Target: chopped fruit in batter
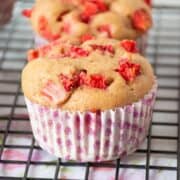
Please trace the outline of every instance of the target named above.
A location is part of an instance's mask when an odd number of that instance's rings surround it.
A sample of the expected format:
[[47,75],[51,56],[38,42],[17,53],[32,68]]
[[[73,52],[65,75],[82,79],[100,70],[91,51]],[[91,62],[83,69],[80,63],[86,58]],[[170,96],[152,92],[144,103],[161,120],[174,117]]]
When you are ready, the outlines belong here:
[[43,37],[47,37],[45,38],[49,40],[49,41],[53,41],[59,38],[60,38],[60,33],[56,34],[53,34],[50,29],[48,22],[49,21],[45,18],[47,17],[41,16],[39,19],[39,31],[40,35],[45,36]]
[[60,81],[63,85],[65,90],[67,91],[71,91],[75,88],[79,87],[79,74],[75,74],[71,76],[73,77],[68,77],[67,75],[61,74],[60,73],[59,78]]
[[111,30],[109,25],[102,25],[98,27],[98,31],[102,33],[105,33],[107,37],[112,38],[112,35]]
[[102,52],[103,53],[107,52],[113,54],[115,53],[115,51],[112,45],[100,45],[93,44],[89,45],[91,46],[93,50],[98,50]]
[[136,41],[130,40],[125,40],[121,41],[121,46],[127,51],[133,53],[137,53],[138,52],[137,45]]
[[89,55],[89,51],[83,49],[79,47],[73,46],[71,46],[67,54],[65,54],[65,57],[77,58],[80,57],[85,57]]
[[28,53],[28,61],[31,61],[39,57],[39,51],[37,50],[29,50]]
[[32,13],[32,9],[25,9],[22,11],[22,15],[28,18],[30,18]]
[[105,89],[107,88],[107,82],[105,78],[106,77],[101,76],[103,75],[97,74],[93,74],[95,75],[90,75],[90,81],[88,85],[89,86],[94,88]]
[[144,32],[151,27],[152,23],[152,20],[149,14],[143,9],[138,9],[140,10],[136,10],[132,16],[132,24],[134,28],[140,31]]
[[85,42],[89,40],[94,39],[94,38],[95,37],[90,34],[85,34],[81,36],[80,39],[81,43]]
[[98,74],[87,75],[87,72],[85,71],[81,71],[79,75],[80,83],[80,85],[85,85],[89,87],[97,88],[102,89],[106,89],[108,85],[108,83],[106,79],[102,75]]
[[85,2],[84,7],[84,9],[80,16],[81,20],[86,23],[90,23],[88,22],[90,21],[92,16],[98,13],[106,11],[108,9],[106,5],[103,1],[99,0],[93,0],[91,1],[85,1],[84,4]]
[[70,23],[64,23],[63,27],[62,27],[61,31],[66,33],[69,34],[71,33],[71,28]]
[[53,81],[49,80],[45,85],[42,90],[41,93],[43,95],[51,101],[56,105],[57,105],[65,101],[65,100],[68,96],[68,95],[64,88],[59,84],[55,84]]
[[59,79],[60,81],[63,85],[65,90],[69,92],[76,88],[78,88],[80,86],[86,86],[94,88],[102,89],[106,89],[109,84],[107,80],[102,75],[98,74],[94,74],[88,75],[87,72],[82,70],[82,71],[79,72],[74,74],[70,77],[66,75],[62,74],[59,75]]
[[150,6],[151,8],[152,4],[152,0],[144,0],[146,4]]
[[119,65],[118,69],[115,70],[128,82],[132,82],[137,76],[141,74],[141,68],[139,64],[136,64],[131,62],[127,59],[121,59]]

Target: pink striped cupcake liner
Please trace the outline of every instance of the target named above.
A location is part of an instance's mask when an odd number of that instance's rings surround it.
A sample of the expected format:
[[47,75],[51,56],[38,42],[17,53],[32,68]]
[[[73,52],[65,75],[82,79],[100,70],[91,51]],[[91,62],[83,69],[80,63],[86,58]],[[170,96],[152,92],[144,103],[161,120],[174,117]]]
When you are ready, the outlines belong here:
[[33,133],[37,141],[42,148],[48,152],[58,157],[68,160],[72,160],[84,162],[92,162],[113,160],[124,156],[130,154],[136,150],[137,150],[146,137],[147,135],[152,116],[152,113],[157,91],[157,84],[156,82],[150,92],[142,99],[137,102],[127,106],[99,112],[95,113],[89,112],[70,112],[59,109],[52,109],[36,104],[25,98],[31,122]]

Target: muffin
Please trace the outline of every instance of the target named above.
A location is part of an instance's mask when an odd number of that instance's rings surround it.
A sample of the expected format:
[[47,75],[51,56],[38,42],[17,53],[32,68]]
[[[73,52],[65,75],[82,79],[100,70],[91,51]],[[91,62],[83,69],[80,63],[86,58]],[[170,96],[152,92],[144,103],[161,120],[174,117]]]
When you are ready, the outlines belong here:
[[157,84],[151,66],[146,59],[139,54],[135,42],[130,40],[119,41],[114,39],[98,38],[85,41],[84,43],[79,43],[73,40],[72,43],[70,41],[61,43],[57,41],[50,45],[45,47],[45,54],[41,54],[39,49],[42,51],[43,47],[40,48],[35,52],[39,55],[32,57],[22,72],[22,86],[31,122],[34,135],[40,146],[48,152],[64,159],[86,162],[106,161],[122,157],[133,152],[139,147],[146,137],[152,116],[152,111],[156,96]]
[[139,0],[84,0],[67,1],[63,0],[36,0],[34,7],[30,10],[26,10],[22,13],[29,18],[33,28],[36,34],[36,45],[39,46],[44,44],[50,41],[56,40],[64,36],[72,37],[76,37],[80,38],[84,36],[90,35],[98,37],[107,37],[116,39],[120,40],[127,39],[138,39],[144,35],[145,35],[152,25],[151,9],[149,1]]

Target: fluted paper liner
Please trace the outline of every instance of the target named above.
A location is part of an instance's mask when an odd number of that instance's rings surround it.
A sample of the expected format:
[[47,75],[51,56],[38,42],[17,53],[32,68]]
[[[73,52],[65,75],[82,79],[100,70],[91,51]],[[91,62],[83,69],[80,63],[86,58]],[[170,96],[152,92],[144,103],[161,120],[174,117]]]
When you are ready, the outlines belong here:
[[36,104],[25,98],[31,122],[33,133],[37,141],[42,148],[50,153],[67,160],[73,160],[85,162],[91,162],[113,160],[124,156],[134,152],[145,139],[147,135],[152,116],[152,113],[157,91],[157,84],[155,84],[149,93],[142,99],[137,102],[122,108],[121,107],[96,113],[88,112],[70,112],[59,109],[52,109]]

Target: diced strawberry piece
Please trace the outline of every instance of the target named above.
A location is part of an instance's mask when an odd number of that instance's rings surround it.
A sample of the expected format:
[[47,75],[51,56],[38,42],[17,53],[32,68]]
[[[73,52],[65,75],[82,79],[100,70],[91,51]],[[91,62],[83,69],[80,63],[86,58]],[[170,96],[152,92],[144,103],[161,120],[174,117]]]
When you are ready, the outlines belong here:
[[100,25],[102,26],[98,27],[98,31],[102,33],[106,33],[106,34],[108,38],[112,38],[112,34],[111,29],[109,25]]
[[28,18],[30,18],[32,14],[32,9],[25,9],[22,11],[22,15]]
[[64,87],[67,92],[72,91],[74,89],[84,85],[85,86],[91,87],[93,88],[106,89],[109,83],[106,80],[102,75],[98,74],[87,75],[87,74],[86,70],[81,70],[81,71],[75,74],[74,74],[70,77],[67,76],[63,74],[60,74],[59,77],[60,82],[62,83]]
[[92,50],[99,50],[104,53],[107,52],[111,53],[112,54],[116,53],[115,52],[114,49],[112,45],[99,45],[93,44],[90,46],[94,49]]
[[115,52],[114,49],[112,45],[107,45],[106,47],[106,51],[107,51],[112,54],[116,53]]
[[90,75],[90,79],[89,86],[94,88],[105,89],[107,88],[107,84],[106,80],[102,75],[98,74],[93,74],[95,75]]
[[96,4],[92,2],[85,2],[84,9],[85,7],[84,12],[85,12],[89,15],[91,16],[97,13],[98,12],[98,8]]
[[128,82],[132,82],[137,76],[141,74],[141,66],[138,64],[132,63],[127,59],[123,59],[119,61],[121,62],[120,63],[118,69],[116,71]]
[[39,22],[39,29],[43,31],[45,28],[46,30],[47,25],[48,27],[48,22],[46,18],[47,17],[41,16],[40,15]]
[[101,0],[93,0],[97,5],[98,6],[98,10],[101,12],[107,11],[108,10],[108,6]]
[[41,92],[43,96],[44,95],[45,96],[56,105],[57,105],[65,101],[68,96],[68,95],[64,88],[59,84],[55,84],[53,81],[49,80],[45,85],[42,90]]
[[66,33],[69,34],[71,33],[71,25],[68,23],[64,23],[64,24],[61,31]]
[[39,48],[39,53],[41,57],[43,57],[47,55],[52,49],[52,48],[51,44],[47,44],[49,45],[45,45]]
[[93,74],[89,76],[87,75],[86,71],[81,71],[79,75],[80,83],[80,85],[84,85],[90,87],[102,89],[106,89],[108,84],[106,80],[102,75],[98,74]]
[[53,41],[58,39],[59,37],[60,39],[60,33],[56,34],[53,34],[50,29],[48,21],[46,18],[47,17],[41,16],[39,19],[39,29],[40,35],[44,37],[50,41]]
[[152,20],[149,14],[143,9],[138,9],[140,10],[136,10],[133,15],[132,18],[132,24],[134,28],[140,31],[144,32],[148,30],[151,26],[152,24]]
[[137,53],[138,52],[137,45],[136,41],[130,40],[125,40],[121,41],[121,46],[127,51],[133,53]]
[[86,23],[90,23],[88,22],[90,21],[92,16],[98,13],[106,11],[108,8],[107,6],[103,1],[99,0],[92,0],[90,1],[85,1],[84,4],[84,9],[80,16],[81,20]]
[[93,15],[94,15],[98,12],[98,8],[97,5],[91,2],[85,2],[84,6],[84,10],[81,14],[80,17],[83,22],[88,23]]
[[90,79],[87,75],[87,74],[86,70],[82,70],[79,74],[79,84],[82,85],[89,85]]
[[28,53],[28,61],[31,61],[39,57],[39,51],[37,50],[29,50]]
[[152,5],[152,0],[144,0],[147,5],[151,7]]
[[79,75],[77,74],[75,74],[71,77],[69,77],[63,74],[60,74],[59,77],[60,82],[63,84],[64,88],[67,92],[74,90],[73,89],[78,87],[79,85]]
[[80,39],[82,43],[95,38],[93,37],[95,36],[93,36],[89,34],[85,34],[81,36]]
[[89,55],[89,51],[88,51],[76,46],[71,46],[69,50],[64,54],[64,57],[78,58],[79,57],[85,57]]
[[71,57],[77,57],[75,58],[80,57],[85,57],[89,55],[89,52],[88,51],[83,49],[79,47],[72,46],[70,50],[71,52]]

